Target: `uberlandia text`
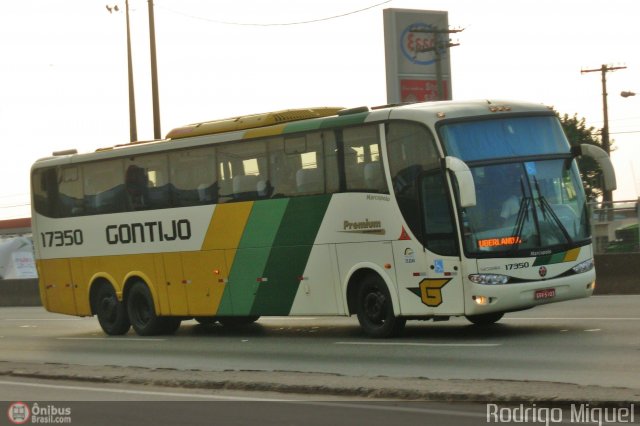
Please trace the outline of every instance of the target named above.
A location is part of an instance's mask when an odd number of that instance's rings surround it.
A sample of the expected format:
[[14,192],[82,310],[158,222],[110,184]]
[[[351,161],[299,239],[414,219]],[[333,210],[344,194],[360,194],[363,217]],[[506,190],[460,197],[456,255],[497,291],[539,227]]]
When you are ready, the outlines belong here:
[[486,423],[519,423],[530,424],[541,423],[547,426],[551,424],[560,423],[567,421],[571,423],[594,424],[601,426],[609,424],[635,424],[635,405],[610,407],[602,406],[593,407],[587,403],[581,403],[571,404],[570,410],[564,412],[561,408],[540,406],[534,403],[529,405],[523,404],[516,406],[501,407],[497,404],[487,404],[486,411]]

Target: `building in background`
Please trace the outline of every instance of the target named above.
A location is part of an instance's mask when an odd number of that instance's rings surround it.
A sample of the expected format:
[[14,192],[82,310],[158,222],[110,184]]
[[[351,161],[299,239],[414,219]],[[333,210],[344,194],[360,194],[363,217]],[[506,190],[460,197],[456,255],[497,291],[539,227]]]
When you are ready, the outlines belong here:
[[26,279],[37,278],[37,274],[34,260],[33,249],[33,245],[31,237],[31,218],[18,219],[4,220],[0,221],[0,279]]

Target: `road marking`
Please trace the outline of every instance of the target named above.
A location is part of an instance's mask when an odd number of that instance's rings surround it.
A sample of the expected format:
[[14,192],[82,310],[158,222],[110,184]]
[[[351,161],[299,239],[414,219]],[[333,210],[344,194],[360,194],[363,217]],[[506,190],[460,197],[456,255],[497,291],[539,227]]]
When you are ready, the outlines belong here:
[[244,401],[267,401],[272,402],[279,401],[283,402],[291,400],[279,399],[257,398],[242,397],[222,396],[202,394],[192,393],[164,392],[120,389],[102,388],[80,386],[62,385],[58,385],[35,383],[30,383],[6,381],[0,381],[0,385],[6,385],[39,388],[65,390],[85,391],[137,395],[159,396],[209,399],[221,400]]
[[258,398],[231,396],[190,393],[168,392],[104,388],[64,385],[57,385],[37,383],[31,383],[7,381],[0,381],[0,385],[7,385],[19,387],[24,387],[91,392],[111,393],[146,396],[152,396],[203,399],[210,400],[239,401],[266,402],[277,402],[300,405],[348,408],[362,410],[372,410],[447,415],[461,417],[483,418],[487,415],[483,412],[463,412],[456,410],[425,408],[404,407],[400,406],[374,405],[367,402],[361,404],[357,403],[325,402],[311,401],[290,399]]
[[438,347],[493,347],[502,346],[502,343],[476,343],[478,344],[470,343],[427,343],[405,342],[334,342],[334,344],[343,345],[362,345],[385,346],[415,346]]
[[293,321],[299,320],[303,321],[314,320],[318,319],[315,317],[297,317],[294,316],[290,317],[264,317],[260,318],[258,322],[269,321]]
[[139,338],[117,337],[58,337],[57,340],[93,340],[116,341],[165,341],[169,339],[161,338]]
[[583,331],[588,332],[597,332],[602,330],[600,329],[586,329]]
[[80,321],[84,319],[82,318],[3,318],[4,321],[58,321]]
[[486,412],[466,412],[458,410],[453,410],[426,408],[418,408],[398,406],[390,406],[379,403],[373,404],[369,402],[363,402],[362,404],[354,403],[328,402],[287,401],[288,403],[295,404],[300,404],[318,406],[349,408],[358,409],[385,411],[392,411],[414,413],[433,414],[460,417],[486,418]]
[[531,318],[515,318],[503,318],[502,321],[523,320],[533,320],[537,321],[546,320],[567,320],[569,321],[574,320],[578,320],[585,321],[583,320],[606,321],[640,321],[640,317],[615,317],[617,318],[609,317],[597,317],[585,318],[575,317],[563,318],[557,317]]

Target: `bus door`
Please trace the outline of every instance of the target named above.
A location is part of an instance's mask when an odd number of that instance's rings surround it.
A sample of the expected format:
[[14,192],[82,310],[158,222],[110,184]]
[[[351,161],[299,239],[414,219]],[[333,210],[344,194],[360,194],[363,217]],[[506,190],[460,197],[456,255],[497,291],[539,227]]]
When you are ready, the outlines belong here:
[[227,276],[224,254],[223,250],[210,250],[179,253],[167,253],[163,254],[164,269],[167,286],[167,292],[171,315],[177,315],[210,316],[215,314],[221,299],[224,287],[223,277]]
[[52,312],[62,313],[75,315],[77,311],[73,287],[73,282],[69,262],[67,259],[47,259],[41,261],[41,268],[42,275],[40,278],[40,286],[44,288],[44,293],[46,296],[46,309]]
[[91,308],[89,304],[89,299],[87,282],[84,278],[83,267],[83,260],[80,258],[69,258],[69,264],[71,280],[70,282],[74,295],[76,310],[77,315],[84,315],[88,316],[91,315]]
[[415,220],[411,228],[418,241],[414,241],[406,232],[393,244],[397,278],[400,295],[402,315],[458,315],[464,313],[464,305],[461,266],[457,238],[457,230],[447,183],[441,170],[422,173],[418,179],[419,220]]

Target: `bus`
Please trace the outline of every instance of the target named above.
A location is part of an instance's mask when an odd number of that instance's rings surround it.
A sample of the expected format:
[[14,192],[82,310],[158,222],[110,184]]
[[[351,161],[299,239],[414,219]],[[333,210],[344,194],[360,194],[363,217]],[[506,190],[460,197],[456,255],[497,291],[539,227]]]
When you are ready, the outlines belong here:
[[124,335],[132,327],[138,335],[171,334],[186,320],[231,327],[252,323],[262,316],[356,316],[366,336],[387,337],[399,334],[408,320],[442,320],[463,316],[476,325],[492,325],[506,313],[550,303],[591,296],[595,288],[595,273],[588,210],[576,157],[591,156],[601,165],[606,189],[615,189],[615,175],[607,153],[592,145],[570,146],[554,110],[538,104],[484,100],[431,102],[370,108],[317,108],[279,111],[187,125],[170,131],[165,139],[129,143],[80,154],[70,149],[36,161],[31,169],[33,233],[41,299],[47,311],[80,316],[95,316],[107,335]]

